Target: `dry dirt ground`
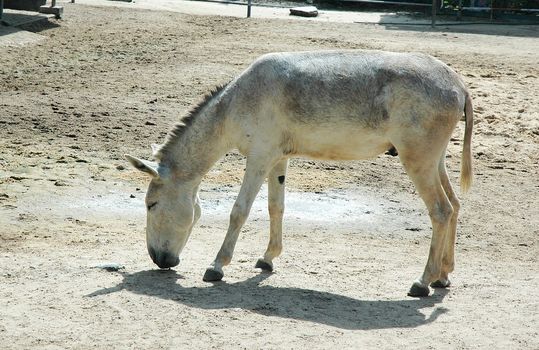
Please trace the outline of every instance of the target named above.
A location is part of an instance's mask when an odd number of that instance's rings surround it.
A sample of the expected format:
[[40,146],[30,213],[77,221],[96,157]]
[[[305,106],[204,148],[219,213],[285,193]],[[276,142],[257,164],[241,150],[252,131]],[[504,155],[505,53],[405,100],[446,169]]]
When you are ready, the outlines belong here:
[[[537,27],[450,27],[437,30],[283,20],[252,20],[218,17],[201,17],[172,13],[65,5],[65,19],[39,30],[46,39],[29,46],[2,48],[0,56],[0,349],[166,348],[313,349],[367,348],[388,349],[539,349],[539,178],[539,80]],[[426,52],[442,59],[463,75],[472,92],[476,109],[473,148],[475,183],[470,194],[463,196],[457,246],[457,264],[449,290],[435,290],[429,298],[412,298],[405,296],[413,280],[422,272],[429,251],[430,223],[425,209],[396,158],[384,155],[372,160],[341,163],[294,159],[290,168],[284,238],[285,248],[273,274],[261,274],[252,266],[265,249],[269,224],[265,208],[266,188],[262,192],[241,235],[232,265],[226,268],[223,283],[204,283],[201,277],[223,240],[229,211],[241,180],[245,160],[236,153],[230,153],[208,173],[201,189],[203,215],[182,255],[182,263],[172,270],[159,271],[146,254],[144,197],[147,179],[129,167],[122,154],[150,157],[150,143],[162,141],[170,127],[208,90],[241,72],[254,58],[268,51],[360,48]],[[450,145],[447,162],[457,189],[463,128],[461,122]],[[125,266],[119,272],[110,272],[96,267],[107,262]]]

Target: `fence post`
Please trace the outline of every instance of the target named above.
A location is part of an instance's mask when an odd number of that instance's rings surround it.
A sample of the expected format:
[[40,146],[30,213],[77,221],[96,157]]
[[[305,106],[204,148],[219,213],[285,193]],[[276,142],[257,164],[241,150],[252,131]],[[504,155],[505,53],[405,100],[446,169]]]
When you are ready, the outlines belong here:
[[251,1],[253,0],[248,0],[247,11],[247,18],[250,18],[251,16]]
[[436,24],[436,14],[437,0],[432,0],[432,19],[431,26],[434,28]]

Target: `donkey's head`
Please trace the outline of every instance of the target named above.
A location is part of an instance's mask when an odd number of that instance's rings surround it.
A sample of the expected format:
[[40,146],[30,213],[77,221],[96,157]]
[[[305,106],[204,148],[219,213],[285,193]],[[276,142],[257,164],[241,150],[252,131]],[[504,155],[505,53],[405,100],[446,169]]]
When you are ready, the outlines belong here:
[[198,195],[198,183],[191,181],[182,181],[177,179],[169,168],[159,164],[126,155],[127,160],[136,168],[150,175],[151,181],[146,195],[147,221],[146,233],[147,249],[153,261],[161,268],[169,268],[179,264],[179,255],[186,243],[191,233],[193,227],[199,218],[201,212]]

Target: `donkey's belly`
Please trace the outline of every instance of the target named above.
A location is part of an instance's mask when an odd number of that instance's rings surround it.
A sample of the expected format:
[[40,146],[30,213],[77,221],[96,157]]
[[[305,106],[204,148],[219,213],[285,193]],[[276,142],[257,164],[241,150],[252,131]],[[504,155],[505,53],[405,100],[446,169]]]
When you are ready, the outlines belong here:
[[318,159],[339,160],[354,160],[374,157],[386,151],[392,146],[390,141],[386,137],[366,132],[326,132],[320,133],[315,132],[299,137],[295,136],[294,153],[295,156],[305,156]]

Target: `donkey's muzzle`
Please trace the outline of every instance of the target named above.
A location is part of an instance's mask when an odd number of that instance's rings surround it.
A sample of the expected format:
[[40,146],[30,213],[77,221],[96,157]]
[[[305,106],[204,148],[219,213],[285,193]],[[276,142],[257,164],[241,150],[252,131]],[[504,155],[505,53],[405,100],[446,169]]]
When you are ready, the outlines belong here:
[[178,265],[180,261],[178,257],[174,255],[167,252],[158,252],[153,249],[154,248],[150,248],[148,249],[151,259],[152,257],[153,262],[159,266],[159,268],[168,268],[173,267]]

